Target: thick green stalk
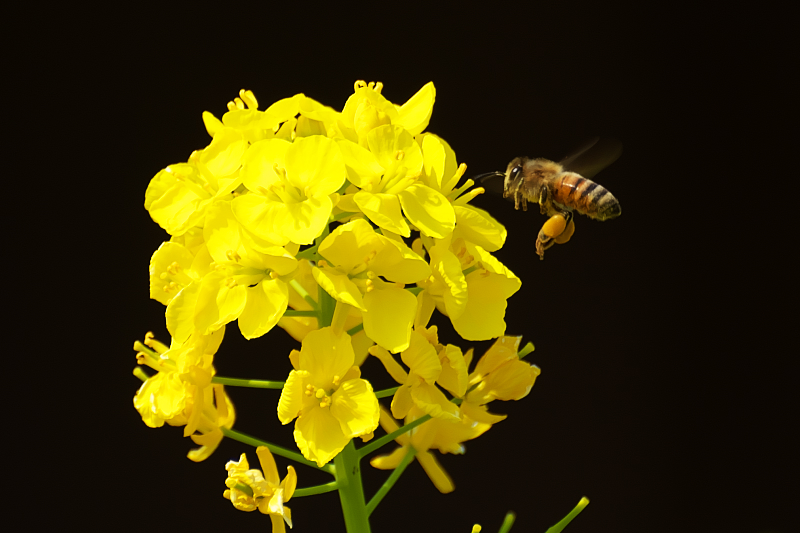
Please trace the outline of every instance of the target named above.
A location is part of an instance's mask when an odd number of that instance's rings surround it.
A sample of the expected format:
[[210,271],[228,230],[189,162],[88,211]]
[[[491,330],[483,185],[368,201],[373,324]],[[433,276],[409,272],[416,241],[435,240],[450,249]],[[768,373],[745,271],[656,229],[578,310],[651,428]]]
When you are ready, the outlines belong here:
[[343,450],[335,457],[334,462],[339,492],[347,533],[370,533],[370,527],[361,478],[360,459],[352,440],[351,440]]

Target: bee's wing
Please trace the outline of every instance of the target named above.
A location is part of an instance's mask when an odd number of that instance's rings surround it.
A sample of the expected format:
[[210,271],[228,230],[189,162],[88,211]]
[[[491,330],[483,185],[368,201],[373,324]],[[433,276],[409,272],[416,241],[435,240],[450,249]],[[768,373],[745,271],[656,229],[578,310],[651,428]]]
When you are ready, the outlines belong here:
[[560,161],[565,170],[577,173],[586,178],[590,179],[602,170],[618,159],[622,152],[622,145],[620,141],[612,138],[605,138],[595,137],[583,145],[581,149]]

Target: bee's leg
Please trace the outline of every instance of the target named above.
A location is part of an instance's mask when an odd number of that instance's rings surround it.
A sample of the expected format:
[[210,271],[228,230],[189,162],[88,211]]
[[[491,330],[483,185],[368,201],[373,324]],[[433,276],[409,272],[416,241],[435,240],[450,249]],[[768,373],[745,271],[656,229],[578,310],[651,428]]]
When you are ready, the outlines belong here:
[[540,213],[546,215],[550,215],[551,210],[549,194],[549,191],[547,187],[541,187],[539,193],[539,197],[538,202],[540,206]]
[[543,259],[544,251],[556,243],[563,243],[568,241],[574,231],[574,224],[572,220],[572,213],[568,211],[564,211],[555,214],[549,218],[542,227],[538,235],[536,243],[536,250],[541,259]]

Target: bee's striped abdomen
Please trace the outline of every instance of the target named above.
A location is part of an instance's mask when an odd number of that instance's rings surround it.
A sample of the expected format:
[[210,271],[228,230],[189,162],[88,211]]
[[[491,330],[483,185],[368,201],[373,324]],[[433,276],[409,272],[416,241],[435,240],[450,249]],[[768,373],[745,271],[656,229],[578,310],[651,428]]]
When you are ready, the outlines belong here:
[[567,172],[558,177],[553,185],[553,200],[577,211],[582,214],[598,220],[605,220],[621,215],[621,209],[618,201],[607,189],[600,185],[575,173]]

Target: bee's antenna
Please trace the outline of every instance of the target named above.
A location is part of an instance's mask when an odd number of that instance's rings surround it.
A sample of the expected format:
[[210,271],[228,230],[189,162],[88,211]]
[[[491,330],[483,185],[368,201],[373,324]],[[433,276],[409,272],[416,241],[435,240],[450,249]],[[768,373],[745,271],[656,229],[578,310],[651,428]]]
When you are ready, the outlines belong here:
[[493,172],[492,172],[481,174],[472,178],[473,180],[478,181],[483,181],[489,178],[498,177],[505,177],[505,173],[497,171]]

